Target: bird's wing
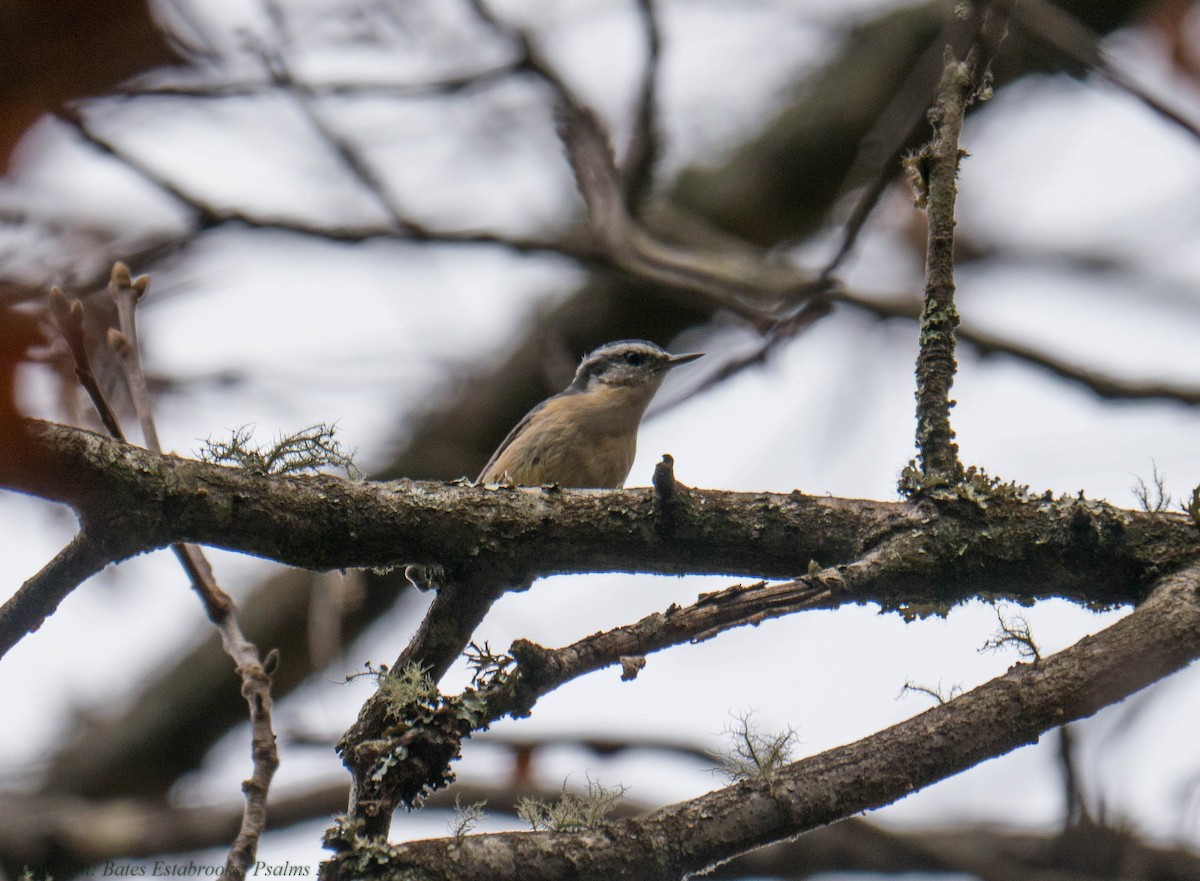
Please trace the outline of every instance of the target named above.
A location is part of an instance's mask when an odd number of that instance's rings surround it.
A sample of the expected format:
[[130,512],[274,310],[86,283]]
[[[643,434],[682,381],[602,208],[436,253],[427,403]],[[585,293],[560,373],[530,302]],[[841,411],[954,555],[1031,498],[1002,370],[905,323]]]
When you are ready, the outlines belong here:
[[[530,424],[534,416],[538,413],[552,400],[559,395],[555,395],[531,409],[516,425],[508,434],[494,452],[480,473],[475,482],[481,483],[503,454]],[[496,475],[494,479],[499,479],[500,475]]]

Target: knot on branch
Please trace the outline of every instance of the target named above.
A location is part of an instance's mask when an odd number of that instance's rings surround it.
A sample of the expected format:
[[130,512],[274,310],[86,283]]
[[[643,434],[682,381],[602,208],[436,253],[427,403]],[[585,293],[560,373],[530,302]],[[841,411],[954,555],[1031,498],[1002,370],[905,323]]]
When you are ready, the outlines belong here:
[[676,480],[674,474],[674,458],[669,454],[663,454],[662,459],[656,466],[653,474],[652,483],[655,493],[659,513],[658,526],[660,532],[665,535],[673,534],[680,515],[688,500],[689,495],[686,487]]
[[518,639],[510,646],[509,653],[516,661],[522,677],[528,683],[536,682],[547,674],[550,668],[552,652],[544,647],[525,639]]
[[619,660],[622,670],[621,681],[631,681],[636,679],[641,670],[646,666],[646,657],[640,656],[620,656]]
[[502,685],[507,694],[495,705],[501,706],[514,718],[527,717],[537,700],[541,683],[555,674],[554,652],[527,640],[518,639],[510,646],[508,653],[516,662],[516,669]]

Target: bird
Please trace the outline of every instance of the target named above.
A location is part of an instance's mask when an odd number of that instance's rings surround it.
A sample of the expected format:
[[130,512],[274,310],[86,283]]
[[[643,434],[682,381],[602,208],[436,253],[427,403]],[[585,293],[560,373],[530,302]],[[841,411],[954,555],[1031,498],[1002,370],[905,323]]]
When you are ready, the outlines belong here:
[[703,353],[672,355],[654,343],[642,340],[621,340],[603,345],[584,356],[569,387],[544,401],[527,413],[498,447],[478,477],[476,484],[508,483],[524,486],[557,485],[564,488],[622,488],[634,461],[638,428],[648,405],[670,370],[702,357]]

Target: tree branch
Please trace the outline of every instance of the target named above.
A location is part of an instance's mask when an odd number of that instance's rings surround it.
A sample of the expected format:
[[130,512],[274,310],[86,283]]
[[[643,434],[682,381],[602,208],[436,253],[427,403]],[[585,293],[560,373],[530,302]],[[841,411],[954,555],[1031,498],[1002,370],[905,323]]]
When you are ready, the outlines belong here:
[[657,107],[658,83],[662,49],[662,36],[656,0],[638,0],[636,5],[646,42],[646,55],[634,119],[633,129],[623,162],[622,173],[625,202],[630,213],[636,215],[639,208],[653,189],[655,167],[659,160],[662,149]]
[[[181,542],[171,545],[220,635],[224,649],[235,664],[242,681],[242,694],[249,706],[253,764],[252,778],[244,782],[245,808],[240,829],[232,845],[226,865],[226,873],[240,881],[254,862],[258,844],[266,825],[266,800],[269,786],[279,761],[271,719],[270,671],[278,657],[270,654],[266,663],[261,662],[256,647],[245,638],[237,619],[235,602],[218,585],[210,565],[199,547]],[[148,289],[148,276],[133,280],[126,265],[118,263],[113,266],[107,290],[117,308],[120,329],[110,329],[107,342],[114,349],[121,364],[149,452],[161,454],[151,403],[141,364],[136,325],[136,306]],[[52,309],[75,357],[77,375],[90,393],[110,433],[121,442],[124,438],[122,430],[92,375],[83,338],[83,307],[79,301],[67,308],[65,295],[56,287],[51,294]]]
[[[1056,357],[1043,350],[992,334],[969,325],[960,325],[956,332],[957,342],[968,345],[982,356],[1005,355],[1079,386],[1106,400],[1136,400],[1169,401],[1192,406],[1200,405],[1200,386],[1190,386],[1157,381],[1136,381],[1089,369],[1067,360]],[[861,296],[845,290],[835,290],[828,295],[833,302],[845,304],[885,320],[900,319],[920,321],[921,309],[899,299],[886,300]]]
[[967,105],[975,88],[974,51],[966,62],[957,61],[948,51],[936,101],[928,116],[934,129],[933,141],[906,163],[918,186],[918,205],[928,208],[925,303],[921,318],[920,349],[917,361],[917,443],[923,489],[956,484],[963,476],[949,416],[952,403],[949,396],[956,366],[954,358],[955,332],[959,320],[954,301],[953,247],[954,239],[956,184],[960,156],[959,137]]
[[[1070,857],[1056,833],[1010,831],[991,827],[899,830],[861,819],[852,818],[744,855],[716,868],[710,877],[729,880],[758,876],[798,880],[832,872],[972,872],[989,881],[996,877],[1028,879],[1035,873],[1057,868],[1056,881],[1108,881],[1103,875],[1085,871],[1066,872]],[[16,877],[25,866],[37,866],[60,878],[109,861],[191,851],[220,846],[236,835],[243,807],[235,803],[193,807],[169,807],[150,799],[94,800],[69,796],[7,795],[0,809],[0,863]],[[1165,881],[1192,881],[1200,875],[1200,856],[1185,849],[1157,846],[1118,830],[1108,830],[1121,852],[1121,865],[1127,876]],[[486,801],[488,814],[515,815],[517,800],[530,795],[551,801],[560,791],[534,788],[519,784],[464,781],[428,799],[425,810],[451,810],[457,798],[462,804]],[[273,798],[268,829],[281,829],[336,813],[345,804],[347,789],[344,783],[331,783]],[[647,806],[625,800],[619,804],[613,815],[628,818],[648,811]]]
[[1016,664],[1004,675],[925,713],[861,740],[781,768],[769,784],[746,781],[635,819],[608,823],[577,833],[502,833],[468,837],[448,847],[446,839],[390,845],[360,839],[347,825],[327,839],[336,855],[322,867],[324,879],[402,878],[415,871],[432,880],[468,877],[533,881],[569,876],[580,879],[676,879],[752,849],[891,802],[932,783],[1031,742],[1053,727],[1087,716],[1184,667],[1200,655],[1200,567],[1194,566],[1163,579],[1147,601],[1128,617],[1035,665]]
[[916,505],[783,494],[688,490],[693,504],[674,513],[672,533],[662,534],[660,505],[654,490],[497,489],[405,481],[371,483],[326,476],[266,476],[147,451],[79,429],[30,420],[23,455],[0,454],[0,485],[71,505],[84,521],[130,542],[129,553],[161,548],[178,541],[217,546],[316,570],[413,564],[443,566],[451,580],[480,573],[512,587],[549,574],[600,571],[638,571],[665,574],[726,574],[775,579],[808,570],[814,558],[826,567],[853,562],[888,538],[908,530],[923,541],[925,553],[910,568],[863,587],[854,600],[880,602],[891,609],[908,602],[953,602],[983,592],[1007,593],[1029,599],[1058,596],[1085,602],[1132,602],[1141,597],[1148,573],[1188,558],[1195,552],[1191,522],[1182,516],[1122,510],[1085,499],[1031,495],[1028,490],[973,474],[957,510],[934,515]]
[[41,625],[57,608],[60,602],[73,590],[112,561],[111,550],[93,541],[87,533],[80,531],[73,540],[36,574],[25,582],[0,608],[0,659],[26,635],[39,629]]
[[863,558],[848,565],[816,570],[802,578],[784,583],[737,586],[700,596],[696,603],[687,607],[670,606],[665,612],[652,614],[634,623],[588,636],[566,647],[550,650],[521,639],[508,650],[518,665],[507,677],[482,691],[484,724],[494,723],[505,715],[528,716],[535,702],[553,690],[582,675],[679,644],[702,642],[730,629],[805,610],[827,608],[854,601],[857,587],[884,579],[888,570],[911,565],[912,554],[920,552],[919,541],[904,533],[867,553]]
[[1043,42],[1073,62],[1087,67],[1118,88],[1129,94],[1160,116],[1196,139],[1200,141],[1200,126],[1136,83],[1131,76],[1114,64],[1102,49],[1099,36],[1073,15],[1046,0],[1024,0],[1013,4],[1013,21],[1037,40]]

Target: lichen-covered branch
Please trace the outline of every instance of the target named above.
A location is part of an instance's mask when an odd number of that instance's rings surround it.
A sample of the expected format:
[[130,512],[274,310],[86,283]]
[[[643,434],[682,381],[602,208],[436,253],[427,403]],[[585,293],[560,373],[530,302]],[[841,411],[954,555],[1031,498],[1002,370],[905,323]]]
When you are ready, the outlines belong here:
[[[833,872],[973,872],[990,880],[989,870],[1004,867],[999,877],[1025,879],[1033,872],[1071,865],[1081,849],[1094,845],[1094,838],[1070,847],[1056,832],[1013,831],[991,827],[966,826],[949,829],[892,829],[861,819],[853,818],[747,854],[715,869],[709,877],[736,879],[755,876],[801,879]],[[69,877],[86,868],[117,859],[185,852],[220,846],[236,834],[243,806],[232,802],[199,806],[165,806],[157,800],[121,798],[103,801],[62,795],[9,795],[0,806],[0,866],[40,866],[55,877]],[[1200,856],[1183,847],[1156,845],[1137,838],[1123,828],[1095,828],[1102,841],[1119,847],[1127,877],[1175,881],[1191,881],[1200,876]],[[346,785],[333,782],[272,798],[269,828],[281,829],[338,812],[346,802]],[[456,803],[486,802],[488,815],[514,815],[517,800],[532,793],[522,784],[465,781],[428,799],[424,808],[448,810]],[[615,817],[630,817],[647,812],[645,805],[627,797],[616,807]],[[1075,871],[1070,881],[1101,881],[1103,874]],[[534,789],[533,794],[549,800],[560,790]],[[561,742],[556,738],[536,744],[554,746]],[[636,740],[628,745],[635,749],[646,746]],[[110,834],[115,827],[122,830],[120,837]],[[614,744],[603,741],[605,752]]]
[[[445,773],[450,762],[459,756],[462,740],[480,725],[476,714],[462,714],[456,709],[436,713],[397,737],[394,701],[383,686],[365,702],[355,722],[338,742],[337,749],[352,775],[352,788],[347,815],[361,824],[362,835],[385,838],[390,827],[392,815],[400,802],[413,803],[412,794],[443,787],[454,775]],[[504,593],[504,582],[483,579],[477,584],[450,582],[442,585],[419,628],[394,665],[392,671],[419,670],[437,683],[462,652],[495,601]],[[404,754],[394,763],[381,766],[377,744],[387,753],[401,745]],[[431,749],[418,751],[412,744],[418,740]],[[383,773],[398,765],[399,774]],[[403,738],[412,738],[403,744],[396,743]]]
[[787,578],[809,570],[812,560],[824,568],[853,562],[888,538],[906,530],[922,535],[927,551],[908,568],[861,589],[858,599],[893,606],[909,602],[956,601],[982,592],[1009,593],[1030,599],[1057,595],[1083,602],[1124,603],[1139,599],[1149,574],[1195,553],[1191,522],[1183,517],[1117,509],[1099,502],[1037,494],[972,473],[959,490],[960,506],[935,515],[912,504],[806,496],[800,493],[742,493],[688,489],[689,504],[674,509],[671,532],[663,533],[659,500],[653,489],[612,490],[504,489],[411,481],[375,483],[325,476],[267,476],[153,452],[71,427],[30,420],[21,450],[0,451],[0,486],[71,505],[85,524],[125,538],[117,558],[186,541],[249,553],[292,565],[321,570],[412,563],[443,567],[451,581],[479,572],[514,587],[550,574],[607,571]]
[[352,824],[343,825],[326,838],[335,855],[323,868],[324,879],[404,878],[416,876],[433,881],[473,877],[530,881],[558,879],[678,879],[741,853],[891,802],[981,762],[1034,741],[1054,727],[1090,715],[1190,663],[1200,655],[1200,568],[1195,565],[1164,579],[1136,611],[1104,631],[1034,665],[1016,664],[1004,675],[913,718],[858,741],[782,767],[769,782],[745,781],[631,820],[616,821],[580,832],[490,834],[394,845],[363,839]]
[[96,534],[123,537],[113,560],[185,541],[253,554],[295,566],[321,570],[412,563],[442,567],[450,580],[472,585],[476,574],[515,587],[550,574],[607,571],[787,578],[808,571],[813,560],[825,568],[853,562],[889,538],[906,531],[921,536],[926,551],[905,568],[857,589],[854,599],[897,608],[908,603],[951,603],[983,593],[1009,594],[1027,599],[1057,596],[1092,603],[1129,603],[1142,597],[1149,575],[1195,554],[1193,525],[1183,516],[1120,510],[1100,502],[1040,495],[972,473],[958,490],[960,505],[935,515],[913,504],[768,493],[741,493],[688,489],[688,504],[674,509],[670,533],[664,533],[655,490],[502,489],[409,481],[374,483],[324,476],[267,476],[152,452],[63,425],[29,420],[22,451],[0,451],[0,486],[69,504]]
[[961,156],[959,137],[967,105],[975,88],[974,59],[962,62],[948,55],[934,105],[929,114],[934,136],[928,146],[907,161],[918,185],[918,203],[928,211],[925,301],[920,323],[920,350],[917,362],[917,443],[923,489],[956,484],[963,477],[950,420],[950,393],[955,371],[955,332],[959,319],[954,300],[954,232],[958,166]]

